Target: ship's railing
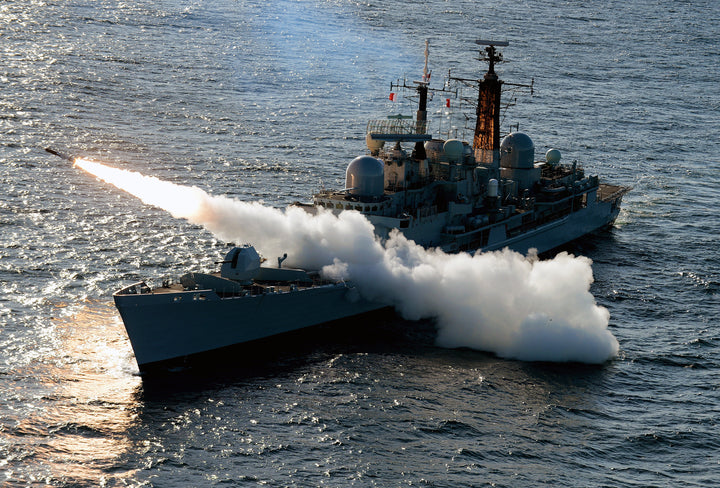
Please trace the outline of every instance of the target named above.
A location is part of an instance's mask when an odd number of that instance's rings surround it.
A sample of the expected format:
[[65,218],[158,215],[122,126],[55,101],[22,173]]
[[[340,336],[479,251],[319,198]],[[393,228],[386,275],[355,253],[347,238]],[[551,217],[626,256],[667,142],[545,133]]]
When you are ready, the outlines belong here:
[[[448,161],[447,158],[439,158],[441,159],[429,162],[430,174],[427,178],[431,181],[458,181],[464,178],[464,171],[459,170],[460,166],[459,164]],[[455,170],[452,170],[454,166]]]
[[609,202],[617,198],[622,196],[626,193],[632,189],[629,187],[612,185],[604,184],[599,185],[598,200],[604,202]]
[[119,290],[114,293],[116,295],[123,295],[146,294],[151,293],[150,287],[144,282],[138,282],[131,285],[125,287]]
[[315,195],[316,197],[323,198],[330,198],[334,196],[343,195],[347,193],[343,191],[334,190],[330,189],[320,189]]

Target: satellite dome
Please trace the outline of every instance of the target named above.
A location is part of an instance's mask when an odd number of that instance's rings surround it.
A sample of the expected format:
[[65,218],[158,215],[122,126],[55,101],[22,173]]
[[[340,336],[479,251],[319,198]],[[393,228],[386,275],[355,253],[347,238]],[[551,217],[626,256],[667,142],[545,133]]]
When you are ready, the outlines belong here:
[[427,156],[431,159],[439,159],[443,151],[444,143],[445,141],[438,139],[433,139],[426,142],[424,145]]
[[522,169],[532,169],[534,166],[534,145],[530,137],[524,133],[520,132],[516,132],[508,135],[502,140],[500,148],[500,159],[501,167],[505,168]]
[[463,156],[464,152],[464,147],[462,141],[455,139],[450,139],[444,143],[443,147],[445,154],[449,161],[458,161]]
[[373,139],[372,134],[368,133],[366,136],[366,144],[368,148],[372,154],[376,154],[384,147],[385,141],[383,140],[379,140]]
[[559,150],[555,149],[551,149],[546,152],[546,162],[551,165],[555,165],[559,163],[561,159],[561,153]]
[[370,197],[376,197],[383,196],[384,192],[384,166],[383,162],[371,156],[361,156],[354,159],[348,166],[346,172],[346,189],[348,189],[351,195]]

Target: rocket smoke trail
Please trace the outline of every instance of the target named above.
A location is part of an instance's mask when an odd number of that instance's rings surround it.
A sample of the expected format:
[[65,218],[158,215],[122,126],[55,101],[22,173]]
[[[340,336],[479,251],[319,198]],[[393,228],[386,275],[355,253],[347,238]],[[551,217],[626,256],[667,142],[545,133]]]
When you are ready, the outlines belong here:
[[336,215],[321,208],[314,216],[295,206],[282,210],[208,194],[201,189],[174,184],[133,172],[108,167],[98,163],[77,159],[75,165],[154,206],[167,210],[174,216],[203,226],[222,240],[251,243],[266,256],[280,256],[287,252],[289,265],[310,269],[320,269],[325,276],[354,280],[364,297],[393,305],[405,319],[436,318],[438,326],[437,344],[446,347],[466,347],[493,352],[502,357],[533,361],[602,363],[618,354],[618,342],[608,329],[609,311],[597,304],[589,290],[592,280],[591,260],[562,253],[550,260],[540,260],[531,255],[526,257],[508,250],[470,255],[465,253],[449,254],[436,249],[425,249],[395,232],[383,243],[375,237],[372,224],[358,211],[346,211]]

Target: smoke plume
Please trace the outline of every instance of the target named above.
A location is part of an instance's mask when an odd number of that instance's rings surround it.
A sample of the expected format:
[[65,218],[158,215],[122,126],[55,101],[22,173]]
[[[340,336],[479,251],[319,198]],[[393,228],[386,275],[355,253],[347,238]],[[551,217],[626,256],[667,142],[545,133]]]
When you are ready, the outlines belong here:
[[111,168],[94,162],[76,160],[77,166],[134,195],[144,202],[167,210],[174,216],[203,226],[222,240],[252,244],[269,259],[288,253],[287,265],[320,270],[328,277],[353,280],[365,298],[393,306],[406,319],[435,318],[439,329],[437,344],[446,347],[464,347],[493,352],[502,357],[533,361],[602,363],[618,354],[618,342],[608,329],[609,311],[597,304],[589,289],[593,281],[591,260],[561,252],[551,260],[539,260],[533,255],[524,256],[508,250],[470,255],[466,253],[449,254],[437,249],[425,249],[394,231],[384,243],[375,237],[372,224],[358,211],[345,211],[337,215],[321,208],[313,215],[296,206],[281,210],[253,202],[244,202],[220,196],[212,196],[197,188],[177,185],[133,172]]

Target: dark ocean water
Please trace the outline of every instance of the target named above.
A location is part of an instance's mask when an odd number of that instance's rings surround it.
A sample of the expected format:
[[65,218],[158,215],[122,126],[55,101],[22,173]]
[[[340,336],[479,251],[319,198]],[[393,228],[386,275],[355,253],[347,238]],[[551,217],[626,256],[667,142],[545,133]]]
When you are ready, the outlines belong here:
[[[5,0],[0,6],[0,346],[0,483],[9,486],[625,486],[719,486],[720,352],[719,310],[720,92],[720,4],[713,1],[462,2],[424,1],[80,1]],[[426,37],[431,40],[431,63],[437,79],[449,67],[459,76],[477,74],[474,38],[510,40],[500,72],[507,81],[536,84],[533,97],[521,93],[503,121],[532,135],[539,153],[554,146],[610,181],[633,186],[614,229],[573,244],[568,250],[593,259],[594,298],[611,312],[610,329],[621,345],[618,357],[599,367],[507,361],[483,352],[435,347],[433,322],[407,323],[393,316],[376,316],[372,324],[352,324],[347,334],[320,328],[293,344],[278,344],[263,357],[229,362],[221,368],[143,381],[109,294],[136,279],[179,274],[189,269],[210,269],[226,245],[201,228],[176,219],[94,179],[41,150],[52,146],[216,194],[279,207],[308,197],[323,185],[341,187],[347,162],[364,151],[365,121],[393,108],[387,98],[390,81],[419,75]]]

